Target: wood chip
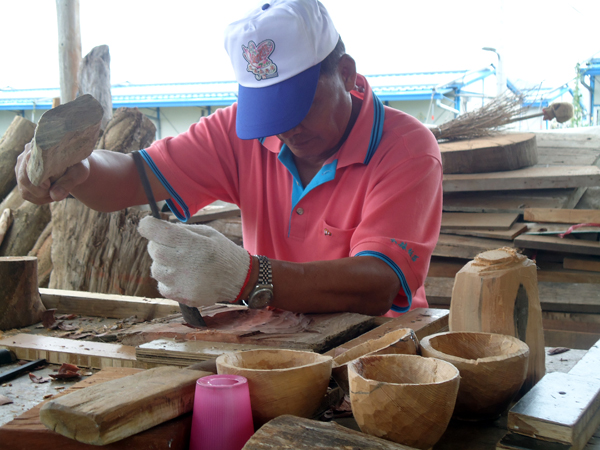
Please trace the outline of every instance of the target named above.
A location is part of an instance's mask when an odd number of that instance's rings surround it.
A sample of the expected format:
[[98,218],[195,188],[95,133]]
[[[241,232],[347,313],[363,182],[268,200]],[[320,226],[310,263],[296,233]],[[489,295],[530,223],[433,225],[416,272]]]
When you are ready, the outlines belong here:
[[9,398],[5,396],[1,395],[0,396],[0,406],[3,405],[10,404],[14,402]]
[[548,350],[547,354],[549,355],[553,355],[560,354],[566,352],[570,350],[569,348],[561,347],[555,347],[557,348],[552,348]]
[[48,382],[52,380],[52,378],[48,377],[39,377],[33,374],[34,373],[29,373],[29,377],[32,382],[38,384],[40,384]]

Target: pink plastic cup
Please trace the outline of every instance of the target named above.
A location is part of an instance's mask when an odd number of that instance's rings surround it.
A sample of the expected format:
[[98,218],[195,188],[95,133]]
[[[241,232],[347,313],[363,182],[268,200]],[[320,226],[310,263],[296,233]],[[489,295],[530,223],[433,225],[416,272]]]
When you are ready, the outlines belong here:
[[190,441],[190,450],[238,450],[242,448],[254,432],[248,385],[247,379],[242,376],[222,374],[208,376],[198,379],[196,385]]

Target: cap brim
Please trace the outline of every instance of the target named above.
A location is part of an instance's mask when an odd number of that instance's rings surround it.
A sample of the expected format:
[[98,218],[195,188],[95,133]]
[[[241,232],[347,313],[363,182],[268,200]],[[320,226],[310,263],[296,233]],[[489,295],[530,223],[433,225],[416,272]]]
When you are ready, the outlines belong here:
[[236,131],[239,139],[253,139],[271,136],[285,132],[297,126],[306,116],[312,104],[316,90],[320,73],[320,63],[284,81],[262,88],[250,88],[239,85],[236,125]]

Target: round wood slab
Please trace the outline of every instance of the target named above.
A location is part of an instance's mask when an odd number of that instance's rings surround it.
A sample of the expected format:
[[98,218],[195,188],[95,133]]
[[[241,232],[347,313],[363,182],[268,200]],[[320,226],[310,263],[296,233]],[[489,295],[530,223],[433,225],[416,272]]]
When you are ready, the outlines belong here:
[[535,135],[531,133],[519,133],[517,134],[501,134],[488,137],[444,143],[439,145],[441,151],[444,174],[459,174],[492,172],[513,170],[537,164],[537,148]]

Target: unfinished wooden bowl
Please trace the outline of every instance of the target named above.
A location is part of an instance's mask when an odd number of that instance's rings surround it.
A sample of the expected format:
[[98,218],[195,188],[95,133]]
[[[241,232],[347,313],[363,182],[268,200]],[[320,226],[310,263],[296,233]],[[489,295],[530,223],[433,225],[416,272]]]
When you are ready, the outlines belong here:
[[246,377],[248,381],[254,424],[257,428],[272,419],[284,414],[288,414],[309,418],[317,409],[327,391],[332,369],[332,358],[318,353],[278,349],[266,349],[230,353],[219,356],[216,361],[218,374],[227,374],[240,375]]
[[425,337],[421,342],[421,351],[424,356],[437,358],[452,363],[460,371],[461,381],[454,414],[456,418],[471,420],[482,420],[496,418],[504,412],[519,391],[527,375],[529,351],[527,344],[512,336],[478,332],[445,332]]
[[355,347],[349,349],[335,357],[333,361],[332,376],[345,393],[349,395],[348,372],[348,363],[362,356],[378,354],[410,354],[414,355],[418,354],[419,346],[418,338],[412,329],[405,328],[388,332],[380,338],[367,341]]
[[413,355],[372,355],[359,358],[348,364],[351,405],[355,420],[363,432],[415,448],[428,449],[438,441],[448,426],[454,408],[459,385],[459,372],[453,365],[441,360]]

